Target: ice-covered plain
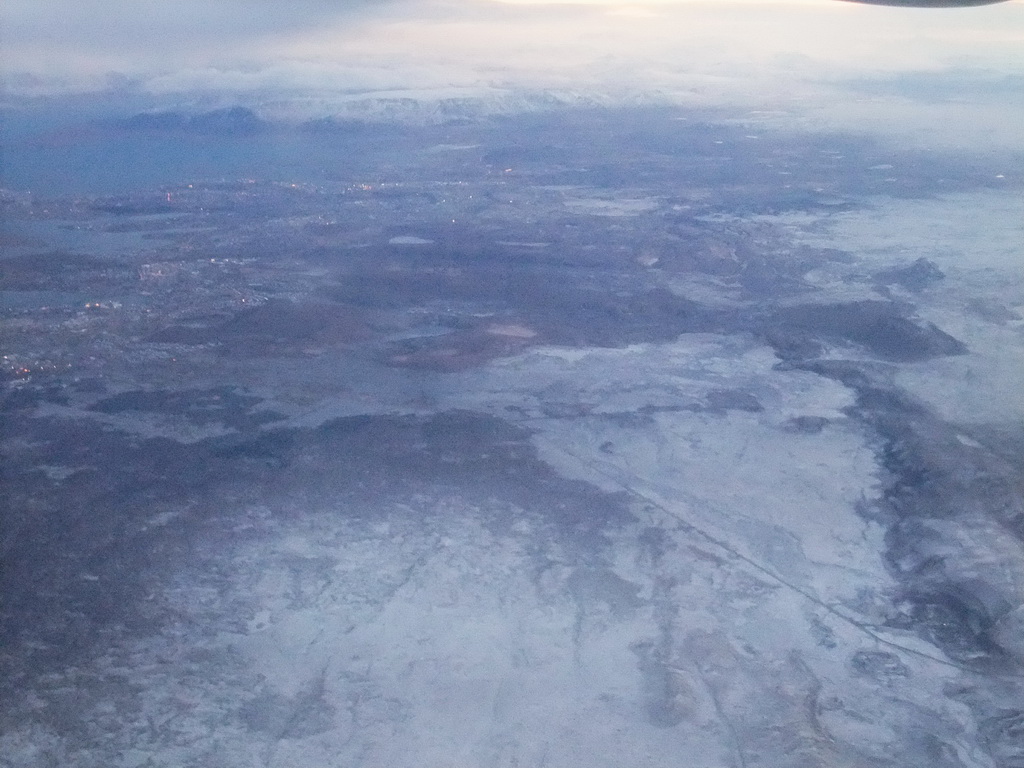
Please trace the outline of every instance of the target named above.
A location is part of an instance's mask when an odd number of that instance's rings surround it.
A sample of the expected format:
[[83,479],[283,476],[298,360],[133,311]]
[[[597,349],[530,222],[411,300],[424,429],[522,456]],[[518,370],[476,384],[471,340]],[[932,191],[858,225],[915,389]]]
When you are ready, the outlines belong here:
[[557,107],[545,112],[383,126],[323,125],[295,140],[294,126],[219,138],[181,118],[113,126],[112,156],[152,145],[204,152],[223,140],[229,171],[250,163],[272,174],[197,178],[109,195],[4,194],[3,318],[4,350],[0,766],[366,768],[641,766],[1009,768],[1024,761],[1024,510],[1021,466],[1024,360],[1020,157],[1007,153],[919,152],[856,135],[767,123],[762,115],[674,107]]

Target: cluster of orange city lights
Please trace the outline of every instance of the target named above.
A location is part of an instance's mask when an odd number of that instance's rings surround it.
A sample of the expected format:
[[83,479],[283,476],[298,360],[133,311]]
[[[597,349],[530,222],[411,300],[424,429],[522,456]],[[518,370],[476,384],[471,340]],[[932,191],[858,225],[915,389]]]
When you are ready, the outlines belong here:
[[55,372],[62,369],[68,369],[72,367],[70,363],[59,364],[47,361],[39,361],[32,363],[28,363],[22,362],[11,356],[4,355],[2,359],[8,374],[16,378],[23,379],[31,377],[33,373]]

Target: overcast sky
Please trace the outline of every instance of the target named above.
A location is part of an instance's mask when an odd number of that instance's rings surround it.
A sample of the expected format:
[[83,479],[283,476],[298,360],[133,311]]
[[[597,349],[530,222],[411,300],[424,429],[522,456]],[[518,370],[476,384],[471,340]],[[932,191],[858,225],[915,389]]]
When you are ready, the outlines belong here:
[[88,90],[134,79],[138,88],[152,93],[341,91],[431,88],[482,89],[525,87],[592,90],[619,96],[656,92],[696,98],[800,100],[829,80],[968,67],[995,75],[1024,73],[1024,0],[974,9],[924,10],[855,5],[834,0],[669,0],[635,3],[586,0],[559,4],[479,0],[183,0],[5,0],[2,12],[5,33],[3,66],[11,91]]

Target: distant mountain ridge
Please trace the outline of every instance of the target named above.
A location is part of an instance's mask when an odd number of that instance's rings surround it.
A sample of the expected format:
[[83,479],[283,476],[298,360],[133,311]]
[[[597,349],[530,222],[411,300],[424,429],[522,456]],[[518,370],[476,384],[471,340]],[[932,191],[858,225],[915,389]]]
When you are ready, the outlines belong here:
[[[491,116],[541,112],[570,107],[598,107],[621,103],[621,96],[568,91],[529,91],[494,89],[445,90],[325,94],[282,102],[272,100],[247,106],[240,105],[193,113],[188,108],[174,108],[141,112],[120,121],[119,127],[128,131],[158,133],[165,132],[239,136],[256,134],[276,126],[298,127],[319,132],[330,131],[348,131],[383,124],[430,125],[469,121]],[[632,106],[648,105],[670,101],[657,94],[648,94],[630,99]]]
[[182,111],[170,110],[138,113],[120,122],[120,127],[132,131],[157,132],[179,132],[222,135],[252,135],[268,128],[268,123],[260,118],[254,111],[246,107],[234,106],[190,115]]

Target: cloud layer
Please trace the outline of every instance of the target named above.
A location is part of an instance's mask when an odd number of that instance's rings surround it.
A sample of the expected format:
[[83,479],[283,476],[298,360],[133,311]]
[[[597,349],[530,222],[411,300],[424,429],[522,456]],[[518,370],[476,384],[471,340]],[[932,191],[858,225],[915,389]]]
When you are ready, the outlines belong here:
[[[116,86],[164,97],[222,94],[226,101],[305,109],[309,117],[329,113],[342,101],[373,95],[423,93],[476,96],[528,89],[590,94],[622,101],[662,98],[675,101],[722,102],[800,111],[810,121],[822,114],[810,105],[827,103],[847,117],[859,112],[859,99],[900,111],[900,95],[859,94],[842,105],[834,97],[835,84],[912,72],[941,72],[956,68],[1002,77],[1024,75],[1024,1],[970,10],[933,11],[865,6],[831,0],[665,0],[631,5],[605,0],[552,4],[527,0],[365,0],[342,2],[303,0],[285,4],[267,0],[86,0],[73,4],[48,0],[8,0],[3,13],[7,31],[5,72],[12,92],[101,89]],[[1013,118],[993,96],[992,129]],[[949,93],[946,101],[977,98],[967,79],[962,81],[965,94]],[[941,119],[941,103],[930,119]]]

